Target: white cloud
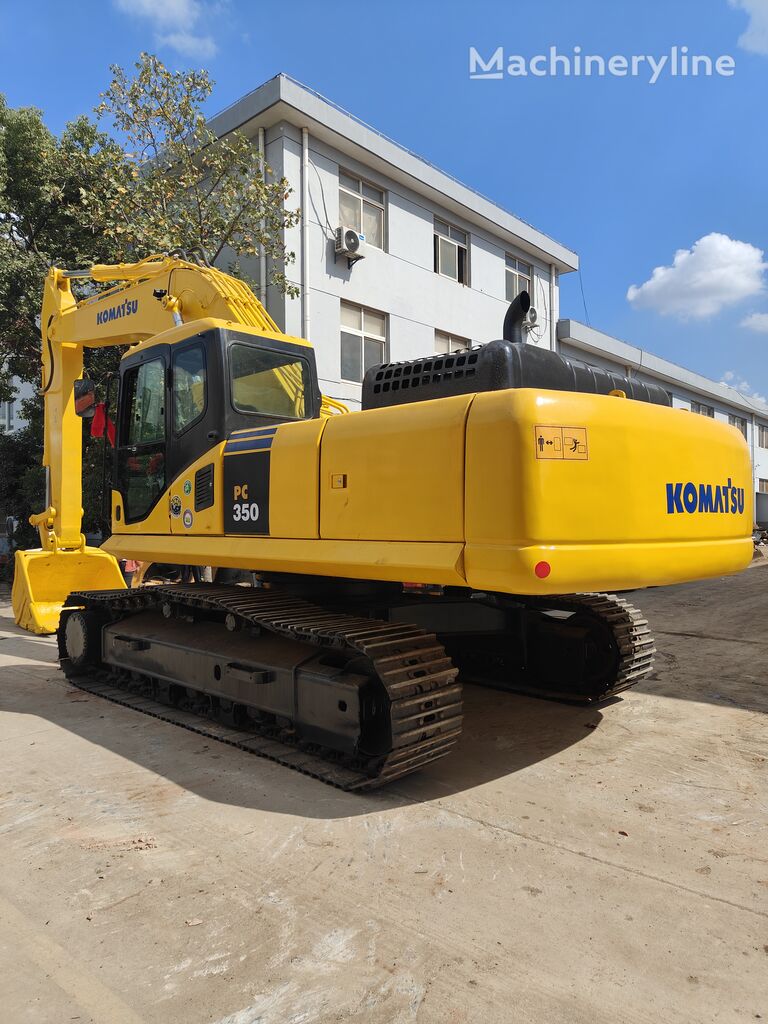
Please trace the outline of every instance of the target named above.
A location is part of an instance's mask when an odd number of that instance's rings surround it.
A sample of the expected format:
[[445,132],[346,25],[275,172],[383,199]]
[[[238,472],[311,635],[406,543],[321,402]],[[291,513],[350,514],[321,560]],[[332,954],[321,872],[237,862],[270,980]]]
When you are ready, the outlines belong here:
[[740,326],[759,333],[768,333],[768,313],[751,313],[740,322]]
[[172,48],[186,57],[206,59],[211,58],[217,53],[218,48],[212,36],[202,31],[195,31],[199,21],[210,22],[212,12],[199,0],[138,0],[113,0],[113,4],[118,11],[133,17],[144,18],[151,22],[155,29],[155,41],[157,45]]
[[748,381],[742,378],[741,375],[733,371],[729,370],[724,373],[720,383],[725,384],[729,386],[745,397],[753,399],[766,404],[766,398],[752,388]]
[[178,32],[157,37],[158,43],[172,48],[184,56],[192,58],[209,59],[216,55],[218,47],[211,36],[198,36],[188,32]]
[[768,56],[768,0],[728,0],[732,7],[746,11],[749,16],[749,21],[746,29],[738,40],[738,45],[747,51]]
[[760,293],[763,289],[763,275],[768,265],[763,260],[763,252],[752,244],[732,239],[724,234],[713,232],[697,240],[690,249],[681,249],[676,252],[671,266],[657,266],[650,278],[641,285],[630,285],[626,298],[637,308],[651,309],[663,315],[671,315],[682,319],[711,317],[727,307]]

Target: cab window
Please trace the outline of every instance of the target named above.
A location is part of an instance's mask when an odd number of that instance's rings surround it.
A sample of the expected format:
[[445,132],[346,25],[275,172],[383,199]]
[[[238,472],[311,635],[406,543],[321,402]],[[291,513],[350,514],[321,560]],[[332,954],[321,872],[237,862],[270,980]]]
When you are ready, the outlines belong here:
[[242,343],[234,343],[230,350],[231,384],[232,403],[238,411],[288,419],[303,419],[306,415],[306,394],[308,382],[307,364],[304,359]]
[[175,354],[173,362],[173,431],[179,435],[203,415],[206,405],[206,371],[204,346],[196,345]]
[[161,359],[154,359],[126,372],[124,380],[125,406],[124,437],[118,455],[118,477],[124,504],[126,522],[134,522],[145,518],[165,488],[165,365]]
[[134,445],[153,443],[164,440],[165,434],[165,374],[162,360],[156,359],[144,363],[126,375],[128,416],[127,444]]

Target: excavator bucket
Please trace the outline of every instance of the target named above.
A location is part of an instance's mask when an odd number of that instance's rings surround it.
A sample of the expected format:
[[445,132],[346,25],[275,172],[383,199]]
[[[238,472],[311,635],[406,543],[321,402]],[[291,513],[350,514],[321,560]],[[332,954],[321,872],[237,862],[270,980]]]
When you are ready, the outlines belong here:
[[38,550],[18,550],[15,555],[15,572],[12,593],[12,604],[16,623],[21,627],[36,634],[54,634],[58,627],[60,614],[68,595],[75,590],[98,590],[125,589],[126,586],[117,561],[113,556],[98,548],[85,547],[81,550],[48,551]]

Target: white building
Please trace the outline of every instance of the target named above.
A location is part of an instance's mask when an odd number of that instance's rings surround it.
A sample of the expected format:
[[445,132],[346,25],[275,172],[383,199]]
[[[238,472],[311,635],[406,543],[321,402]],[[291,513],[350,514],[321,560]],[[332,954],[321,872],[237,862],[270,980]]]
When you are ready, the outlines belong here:
[[22,402],[32,396],[34,392],[33,386],[14,377],[13,382],[16,392],[15,397],[7,402],[0,402],[0,433],[13,433],[26,425],[26,421],[21,415]]
[[[499,337],[509,296],[527,285],[541,316],[531,339],[550,348],[556,345],[558,274],[578,268],[576,254],[286,76],[281,74],[215,117],[211,126],[219,135],[240,128],[265,150],[266,161],[277,176],[284,175],[294,189],[290,202],[302,206],[301,224],[286,232],[286,247],[298,256],[286,275],[301,288],[301,299],[288,299],[273,288],[266,288],[267,307],[285,332],[310,338],[315,346],[322,387],[330,395],[355,406],[360,400],[360,385],[366,364],[419,357],[443,346],[459,347]],[[364,231],[366,257],[350,268],[346,257],[335,257],[335,231],[340,224]],[[260,280],[260,268],[249,266],[248,273]]]
[[[238,128],[253,139],[277,177],[284,174],[295,192],[290,199],[302,208],[301,224],[286,232],[285,245],[298,256],[286,274],[300,289],[300,299],[289,299],[267,284],[267,268],[257,264],[246,269],[260,284],[261,294],[272,316],[287,333],[307,337],[314,343],[323,391],[353,406],[359,405],[362,378],[368,365],[412,358],[499,338],[508,301],[523,287],[530,291],[539,319],[528,332],[528,342],[560,351],[563,355],[663,385],[672,397],[673,405],[732,423],[743,431],[752,452],[756,490],[768,494],[768,407],[732,389],[570,319],[560,319],[558,275],[578,270],[578,255],[291,78],[279,74],[213,118],[212,127],[221,136]],[[365,258],[350,266],[345,257],[335,255],[335,231],[340,226],[352,227],[365,234]]]

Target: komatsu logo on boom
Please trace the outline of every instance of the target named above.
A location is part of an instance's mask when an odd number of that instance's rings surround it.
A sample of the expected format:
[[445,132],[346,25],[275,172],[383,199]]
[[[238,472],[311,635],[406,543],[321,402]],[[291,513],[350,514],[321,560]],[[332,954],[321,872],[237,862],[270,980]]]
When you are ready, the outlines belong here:
[[745,489],[733,486],[731,478],[728,478],[727,483],[723,485],[685,483],[666,483],[667,514],[683,513],[720,513],[743,514],[745,507]]
[[97,312],[97,325],[101,325],[111,321],[135,314],[138,309],[138,300],[125,300],[120,304]]

